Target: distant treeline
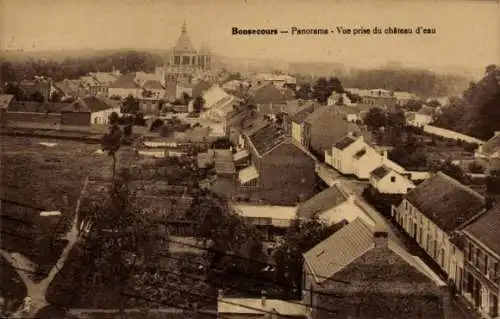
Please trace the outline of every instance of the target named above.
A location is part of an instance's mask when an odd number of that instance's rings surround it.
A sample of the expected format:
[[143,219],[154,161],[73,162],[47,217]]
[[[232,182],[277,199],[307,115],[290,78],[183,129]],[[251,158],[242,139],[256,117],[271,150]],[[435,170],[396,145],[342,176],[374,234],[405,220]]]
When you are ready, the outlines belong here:
[[142,71],[152,72],[157,65],[163,64],[163,56],[147,52],[135,51],[118,51],[106,54],[77,57],[68,57],[61,59],[19,58],[4,58],[0,59],[0,74],[2,82],[11,81],[19,81],[25,79],[32,79],[34,75],[51,77],[55,81],[80,77],[92,72],[108,72],[113,70],[113,68],[123,73]]
[[443,96],[456,95],[469,85],[470,79],[464,76],[459,75],[441,74],[437,74],[431,71],[422,69],[402,68],[383,68],[371,70],[353,70],[349,75],[342,77],[342,84],[347,88],[351,87],[365,89],[379,88],[396,91],[406,91],[414,93],[422,97]]

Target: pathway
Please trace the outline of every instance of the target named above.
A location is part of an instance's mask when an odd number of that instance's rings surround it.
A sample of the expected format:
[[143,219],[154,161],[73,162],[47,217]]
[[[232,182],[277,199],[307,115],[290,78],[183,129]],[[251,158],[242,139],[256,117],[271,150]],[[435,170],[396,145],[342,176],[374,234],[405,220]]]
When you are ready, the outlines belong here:
[[88,182],[88,178],[86,178],[74,214],[70,229],[64,237],[68,242],[56,263],[52,268],[49,273],[44,279],[37,283],[28,275],[33,272],[34,266],[32,262],[20,254],[16,253],[9,253],[0,249],[0,253],[16,270],[26,287],[28,296],[30,299],[29,310],[20,309],[12,315],[12,318],[30,318],[40,310],[49,304],[46,299],[47,291],[51,283],[64,265],[68,257],[70,252],[80,237],[80,233],[78,228],[78,214],[80,207],[80,201],[87,187]]

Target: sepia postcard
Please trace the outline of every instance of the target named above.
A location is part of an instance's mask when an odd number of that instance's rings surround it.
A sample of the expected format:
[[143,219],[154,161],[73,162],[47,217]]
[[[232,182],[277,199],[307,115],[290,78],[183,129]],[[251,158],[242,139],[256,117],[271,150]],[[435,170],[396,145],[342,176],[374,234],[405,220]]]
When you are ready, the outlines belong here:
[[500,1],[462,0],[304,0],[0,0],[0,318],[61,318],[298,319],[439,319],[500,318]]

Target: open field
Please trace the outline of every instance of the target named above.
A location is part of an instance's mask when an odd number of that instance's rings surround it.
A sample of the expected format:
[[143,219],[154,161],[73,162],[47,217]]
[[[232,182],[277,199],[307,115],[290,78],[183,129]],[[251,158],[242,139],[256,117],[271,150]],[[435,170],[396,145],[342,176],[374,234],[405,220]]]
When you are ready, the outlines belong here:
[[[0,158],[1,170],[0,189],[2,226],[1,231],[2,239],[1,248],[11,252],[19,252],[36,264],[41,276],[50,268],[57,259],[65,243],[58,240],[59,236],[66,231],[69,218],[73,213],[83,185],[84,179],[89,175],[98,177],[108,173],[111,168],[111,159],[104,155],[94,154],[99,145],[80,142],[42,139],[23,137],[2,136]],[[43,217],[39,216],[41,210],[56,211],[62,212],[61,216]],[[55,143],[49,146],[44,146],[39,143]]]

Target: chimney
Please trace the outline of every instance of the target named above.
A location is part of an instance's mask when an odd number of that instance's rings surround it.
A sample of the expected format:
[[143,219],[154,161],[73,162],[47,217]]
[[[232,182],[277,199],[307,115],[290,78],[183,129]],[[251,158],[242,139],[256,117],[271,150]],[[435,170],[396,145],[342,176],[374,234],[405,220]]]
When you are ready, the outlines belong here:
[[356,137],[354,136],[354,132],[350,131],[346,134],[350,137],[352,138]]
[[374,239],[375,247],[378,248],[386,248],[388,245],[388,232],[384,230],[378,230],[374,232]]
[[266,306],[266,298],[267,292],[265,290],[261,290],[261,304],[264,309]]

